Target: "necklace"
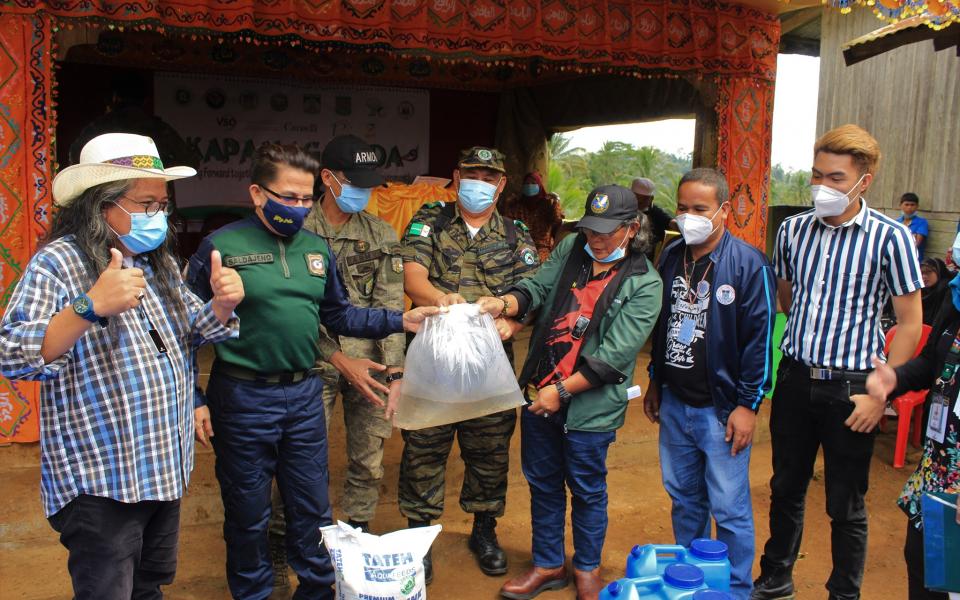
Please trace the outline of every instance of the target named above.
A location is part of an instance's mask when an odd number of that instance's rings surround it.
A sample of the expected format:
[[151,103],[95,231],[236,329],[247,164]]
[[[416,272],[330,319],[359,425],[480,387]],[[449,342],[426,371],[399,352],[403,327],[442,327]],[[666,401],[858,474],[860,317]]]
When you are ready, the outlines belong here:
[[[684,280],[686,287],[686,301],[691,304],[696,300],[697,294],[697,290],[705,280],[712,266],[712,261],[710,261],[695,288],[692,284],[692,278],[696,269],[696,261],[693,260],[692,253],[687,246],[684,255],[684,261],[683,265],[684,271]],[[688,254],[689,256],[689,262],[690,269],[688,272]]]

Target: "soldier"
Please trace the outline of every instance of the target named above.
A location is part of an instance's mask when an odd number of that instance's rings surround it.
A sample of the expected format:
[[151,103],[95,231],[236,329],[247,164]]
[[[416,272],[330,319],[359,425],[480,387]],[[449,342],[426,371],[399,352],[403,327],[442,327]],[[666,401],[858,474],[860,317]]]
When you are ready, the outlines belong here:
[[[503,219],[496,208],[496,203],[506,184],[503,155],[495,149],[474,147],[465,151],[453,176],[453,184],[458,190],[458,204],[433,203],[421,208],[414,216],[403,239],[404,290],[417,306],[440,306],[477,300],[481,296],[500,295],[509,287],[536,270],[539,260],[532,238],[523,222]],[[445,466],[456,433],[466,468],[460,502],[463,511],[475,514],[469,545],[485,575],[500,575],[507,571],[506,557],[495,535],[496,519],[504,513],[509,457],[509,445],[516,421],[516,411],[511,410],[452,424],[403,432],[404,446],[400,469],[399,504],[411,527],[426,526],[443,512]],[[424,561],[427,582],[432,580],[432,558],[429,552]],[[504,346],[512,359],[511,345]],[[508,326],[502,321],[497,328]]]
[[[352,525],[366,531],[375,513],[383,470],[382,464],[384,440],[390,437],[392,429],[390,420],[400,389],[405,340],[403,334],[394,334],[380,341],[332,335],[324,329],[319,337],[320,359],[317,364],[324,383],[323,398],[328,427],[338,391],[342,394],[348,463],[341,507]],[[319,205],[308,216],[305,227],[323,237],[333,250],[351,302],[355,306],[397,309],[403,309],[403,267],[397,235],[388,223],[364,210],[374,187],[383,183],[383,177],[375,171],[377,160],[373,149],[356,136],[346,135],[331,140],[322,153],[320,178],[325,189]],[[386,407],[378,392],[388,395]],[[369,373],[370,369],[380,373],[374,378]]]

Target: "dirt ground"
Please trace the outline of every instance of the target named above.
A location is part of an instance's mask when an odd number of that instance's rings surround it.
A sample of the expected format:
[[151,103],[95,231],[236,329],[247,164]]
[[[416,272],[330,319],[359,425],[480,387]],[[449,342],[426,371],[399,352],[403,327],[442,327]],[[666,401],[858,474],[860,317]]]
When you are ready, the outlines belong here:
[[[0,449],[0,474],[4,480],[3,509],[0,518],[0,599],[39,600],[70,597],[69,577],[66,571],[66,554],[41,514],[39,495],[38,447],[31,445]],[[602,574],[605,581],[623,576],[627,552],[636,543],[672,543],[669,500],[660,482],[656,428],[645,419],[640,401],[631,402],[626,423],[609,452],[609,508],[610,524],[604,548]],[[479,571],[466,543],[473,519],[459,508],[458,498],[464,470],[456,448],[448,465],[444,528],[434,545],[435,580],[427,592],[432,599],[495,599],[502,583],[530,566],[529,492],[519,466],[519,428],[512,445],[507,511],[497,530],[510,559],[508,575],[488,578]],[[222,509],[210,450],[199,449],[191,488],[183,506],[180,558],[177,580],[165,592],[170,600],[217,600],[230,598],[224,576],[224,546],[221,535]],[[906,575],[901,552],[906,520],[894,503],[903,483],[915,465],[919,452],[910,449],[907,467],[896,471],[892,467],[895,421],[879,436],[871,472],[869,552],[863,590],[865,600],[906,598]],[[806,532],[794,575],[799,598],[827,598],[823,587],[830,570],[830,532],[825,510],[822,468],[819,464],[808,497]],[[766,424],[768,409],[764,407],[751,461],[751,482],[756,521],[757,561],[768,533],[769,481],[771,473],[771,453]],[[397,508],[396,490],[402,440],[397,433],[388,441],[385,462],[386,470],[378,512],[372,526],[374,533],[384,533],[406,526]],[[342,492],[344,453],[342,413],[335,413],[330,442],[331,490],[335,512]],[[541,595],[545,600],[575,598],[573,586]],[[288,598],[290,593],[277,591],[272,598]],[[573,554],[568,526],[568,557]],[[649,358],[642,355],[639,363],[645,366]]]

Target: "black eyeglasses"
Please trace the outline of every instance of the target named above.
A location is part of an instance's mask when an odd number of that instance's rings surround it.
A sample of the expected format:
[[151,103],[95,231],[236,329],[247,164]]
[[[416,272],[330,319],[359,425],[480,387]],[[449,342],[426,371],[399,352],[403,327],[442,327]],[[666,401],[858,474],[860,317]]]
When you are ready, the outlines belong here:
[[169,201],[138,201],[132,198],[125,196],[122,197],[143,208],[143,213],[150,217],[154,216],[160,212],[162,212],[166,215],[171,215],[171,209]]
[[307,204],[313,203],[315,199],[313,196],[306,196],[302,197],[296,196],[290,196],[282,195],[274,191],[262,184],[257,184],[260,188],[285,202],[295,203],[300,202]]

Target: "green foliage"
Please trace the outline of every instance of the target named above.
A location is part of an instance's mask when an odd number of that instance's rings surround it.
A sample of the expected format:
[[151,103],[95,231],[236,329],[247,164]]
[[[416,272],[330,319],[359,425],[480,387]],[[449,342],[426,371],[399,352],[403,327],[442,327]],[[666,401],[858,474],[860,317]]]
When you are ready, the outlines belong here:
[[676,156],[648,146],[638,147],[623,142],[607,141],[597,152],[588,152],[581,148],[570,148],[570,139],[560,134],[554,134],[549,141],[550,158],[547,181],[548,190],[559,195],[567,219],[577,219],[582,216],[587,195],[595,187],[608,184],[617,184],[629,187],[634,177],[648,177],[656,183],[657,188],[654,203],[674,214],[676,207],[676,186],[682,174],[691,168],[691,156]]
[[781,165],[777,164],[771,170],[770,205],[811,206],[809,182],[811,177],[811,171],[785,171]]

